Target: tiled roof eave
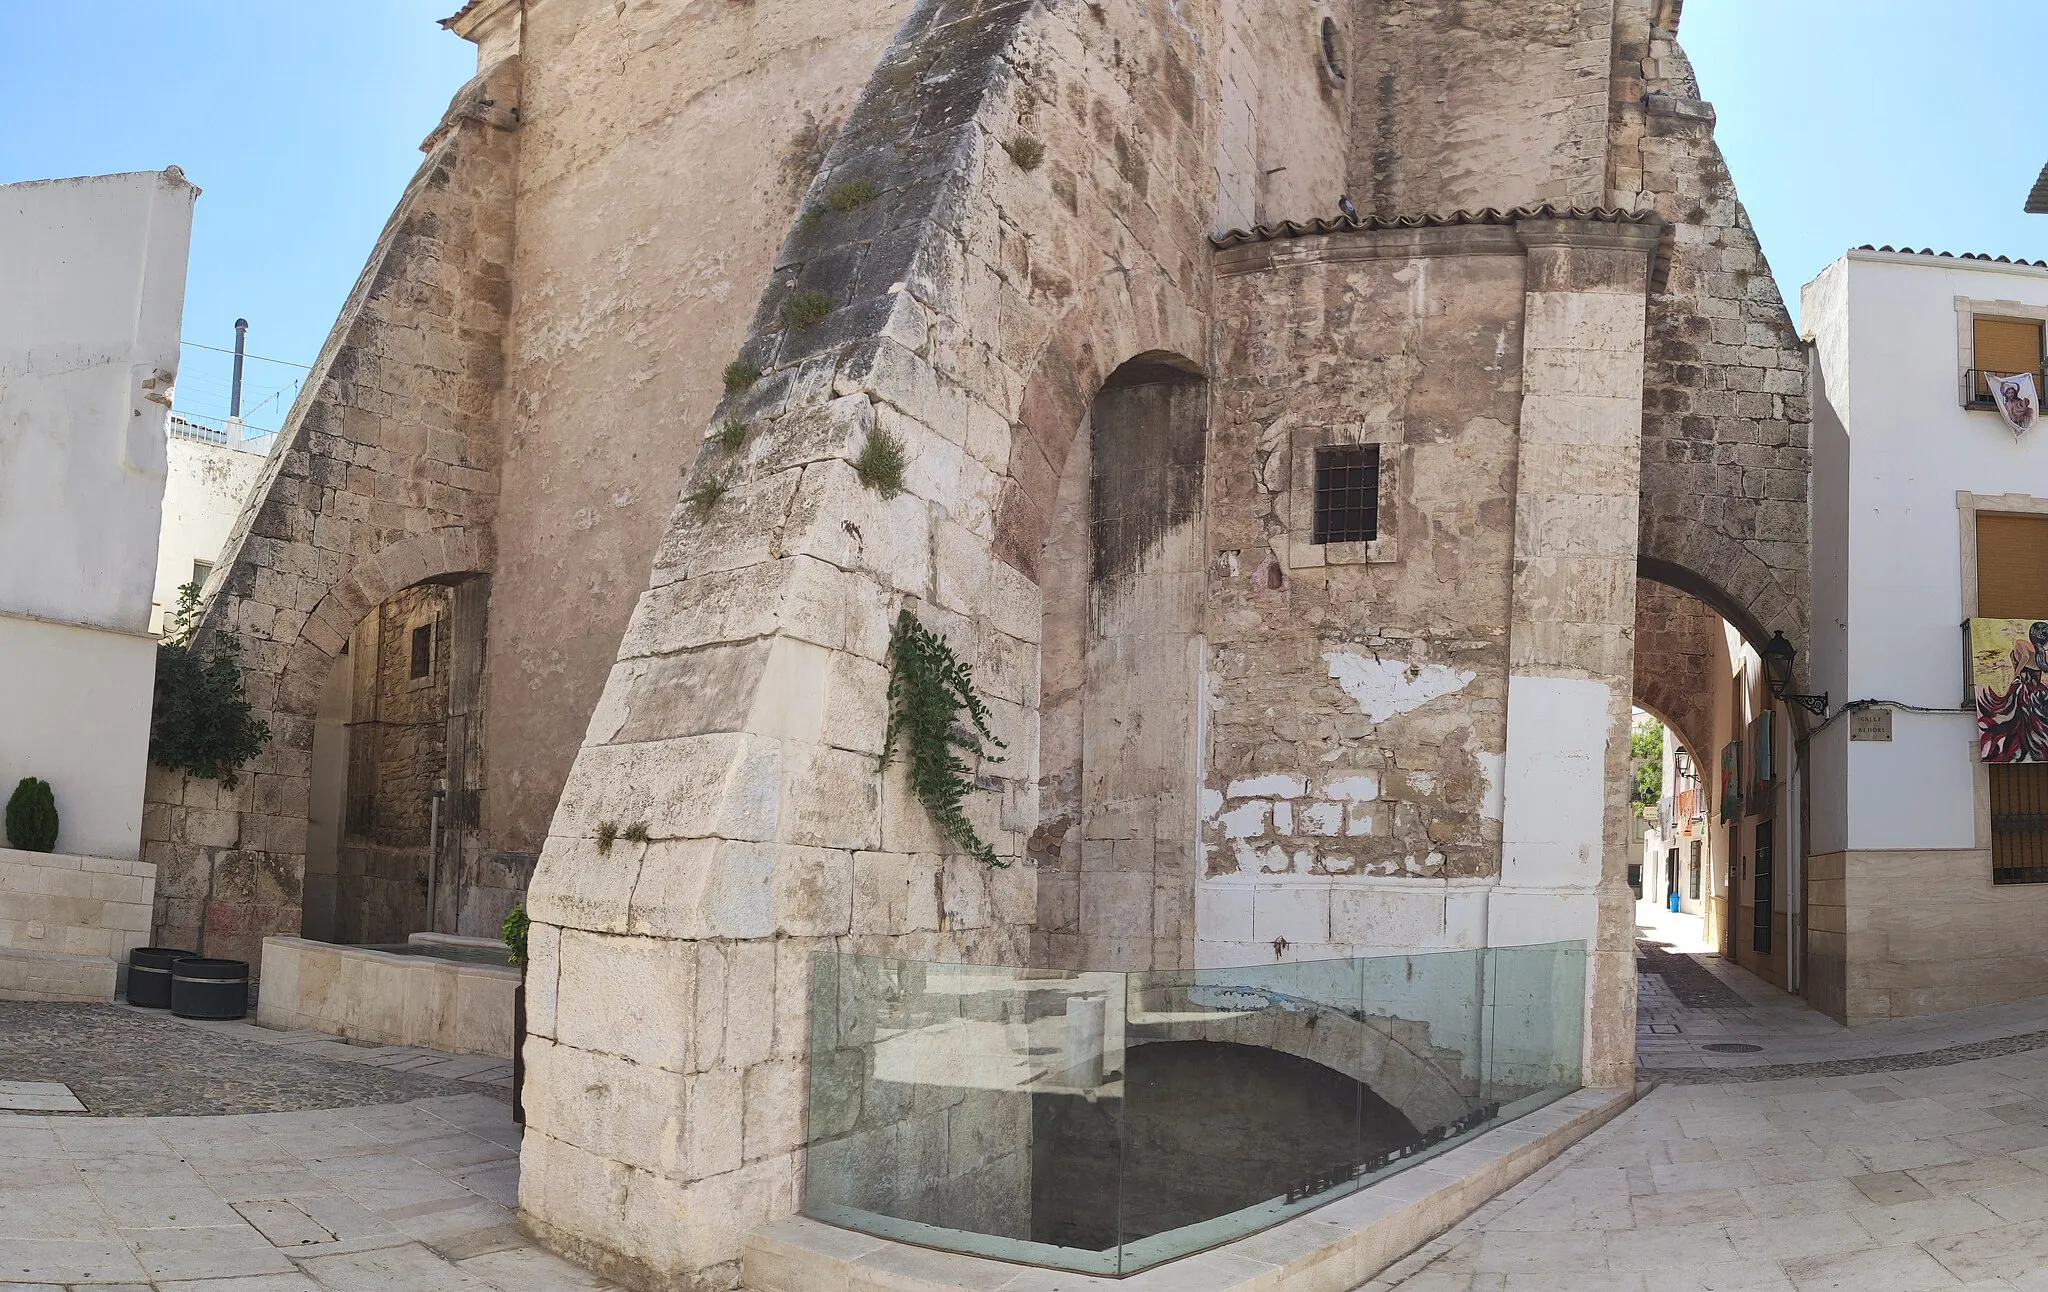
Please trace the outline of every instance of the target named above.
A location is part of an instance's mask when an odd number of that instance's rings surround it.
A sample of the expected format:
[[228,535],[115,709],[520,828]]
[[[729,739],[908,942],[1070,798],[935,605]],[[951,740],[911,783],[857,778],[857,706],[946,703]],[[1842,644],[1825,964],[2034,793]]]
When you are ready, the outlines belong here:
[[1511,225],[1525,220],[1565,219],[1617,224],[1652,224],[1658,222],[1654,212],[1602,207],[1571,207],[1543,204],[1506,209],[1487,208],[1477,211],[1458,210],[1452,213],[1386,217],[1366,216],[1319,219],[1306,223],[1288,221],[1212,235],[1210,241],[1219,249],[1255,243],[1334,234],[1382,230],[1433,228],[1475,225]]

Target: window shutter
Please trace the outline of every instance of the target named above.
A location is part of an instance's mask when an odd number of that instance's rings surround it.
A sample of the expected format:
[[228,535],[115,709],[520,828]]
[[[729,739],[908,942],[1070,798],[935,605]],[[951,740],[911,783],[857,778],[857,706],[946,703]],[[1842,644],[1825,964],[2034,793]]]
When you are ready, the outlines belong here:
[[2042,326],[2040,322],[1977,316],[1973,318],[1977,399],[1988,400],[1990,396],[1984,373],[2011,375],[2023,372],[2040,372],[2042,365]]
[[1999,619],[2048,618],[2048,516],[1981,513],[1977,515],[1978,617]]

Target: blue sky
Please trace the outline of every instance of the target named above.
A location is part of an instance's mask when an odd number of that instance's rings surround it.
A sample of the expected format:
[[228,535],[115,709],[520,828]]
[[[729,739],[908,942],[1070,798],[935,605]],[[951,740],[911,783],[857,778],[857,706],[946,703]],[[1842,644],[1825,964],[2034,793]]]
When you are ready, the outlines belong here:
[[2048,125],[2027,63],[2048,39],[2048,7],[2039,0],[1689,0],[1680,37],[1718,114],[1717,136],[1781,288],[1796,313],[1798,289],[1846,250],[1865,243],[2048,259],[2048,215],[2026,216],[2022,203],[2048,156]]
[[[231,348],[236,316],[250,319],[249,350],[256,354],[310,364],[420,156],[416,148],[475,66],[475,47],[436,26],[460,0],[97,0],[90,4],[0,0],[0,182],[181,166],[203,191],[196,209],[184,328],[186,341]],[[206,415],[225,415],[230,359],[187,345],[178,384],[179,408]],[[245,376],[244,416],[252,428],[276,428],[288,406],[297,368],[251,362]]]
[[[417,145],[474,67],[473,48],[435,25],[458,0],[106,0],[90,5],[0,0],[0,182],[181,165],[201,188],[188,284],[185,338],[192,343],[229,347],[235,316],[251,319],[250,351],[303,365],[311,362],[392,206],[418,164]],[[2026,217],[2019,208],[2048,151],[2028,58],[2048,45],[2048,4],[2019,0],[1690,0],[1682,37],[1719,116],[1718,135],[1786,297],[1847,248],[1867,241],[2048,259],[2048,216]],[[178,399],[185,410],[215,417],[226,411],[228,358],[196,347],[187,348]],[[295,368],[251,363],[244,403],[252,428],[275,428],[289,402]],[[2017,51],[2017,75],[2000,76],[2003,51]]]

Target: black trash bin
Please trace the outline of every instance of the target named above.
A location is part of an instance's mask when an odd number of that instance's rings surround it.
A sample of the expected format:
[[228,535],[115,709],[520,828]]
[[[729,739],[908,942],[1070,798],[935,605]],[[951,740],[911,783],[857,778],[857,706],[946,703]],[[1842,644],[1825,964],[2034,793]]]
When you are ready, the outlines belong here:
[[159,947],[141,947],[130,950],[128,963],[127,998],[131,1005],[149,1008],[168,1008],[171,1004],[171,967],[177,960],[194,958],[197,953],[187,950]]
[[172,967],[170,1007],[173,1014],[186,1018],[220,1020],[240,1019],[246,1015],[248,1003],[248,964],[244,961],[190,957],[176,961]]

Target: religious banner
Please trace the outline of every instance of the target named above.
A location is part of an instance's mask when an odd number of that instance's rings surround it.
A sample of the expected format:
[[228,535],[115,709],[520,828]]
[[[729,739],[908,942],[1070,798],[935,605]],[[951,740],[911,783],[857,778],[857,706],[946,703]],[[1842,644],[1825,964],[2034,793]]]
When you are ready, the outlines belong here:
[[1775,787],[1775,769],[1773,755],[1773,713],[1768,709],[1756,716],[1750,725],[1751,772],[1747,806],[1751,813],[1760,813],[1768,809],[1771,795]]
[[2048,763],[2048,686],[2043,680],[2044,663],[2048,663],[2048,622],[2029,619],[1975,619],[1970,620],[1971,675],[1978,716],[1980,760],[1993,763]]
[[1999,412],[2016,436],[2025,433],[2038,421],[2040,414],[2040,399],[2034,375],[2030,373],[2002,376],[1986,372],[1984,376]]
[[1743,815],[1743,797],[1741,785],[1741,741],[1731,741],[1724,747],[1721,757],[1720,792],[1721,803],[1720,818],[1723,823],[1735,821]]

